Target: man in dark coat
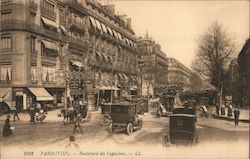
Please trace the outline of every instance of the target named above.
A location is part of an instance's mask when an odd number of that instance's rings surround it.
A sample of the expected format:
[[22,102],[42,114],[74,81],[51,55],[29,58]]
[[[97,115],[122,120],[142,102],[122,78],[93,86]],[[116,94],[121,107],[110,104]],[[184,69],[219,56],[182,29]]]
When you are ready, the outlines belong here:
[[82,115],[78,114],[75,119],[74,123],[74,127],[73,132],[73,134],[78,127],[79,129],[82,134],[82,129],[80,125],[81,120],[81,116]]
[[7,115],[7,119],[5,120],[5,124],[3,128],[3,135],[2,133],[3,137],[6,137],[12,135],[12,132],[10,124],[10,115]]
[[235,126],[238,126],[239,121],[240,111],[238,107],[236,107],[236,109],[234,111],[234,116]]
[[19,121],[20,119],[18,115],[18,111],[16,106],[14,106],[13,109],[14,116],[13,119],[14,123],[15,122],[16,117]]

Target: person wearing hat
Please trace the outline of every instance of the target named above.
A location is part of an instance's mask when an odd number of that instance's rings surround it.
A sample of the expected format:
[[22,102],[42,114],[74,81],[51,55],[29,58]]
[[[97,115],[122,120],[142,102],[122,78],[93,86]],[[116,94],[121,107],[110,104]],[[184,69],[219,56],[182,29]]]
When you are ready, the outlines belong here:
[[3,132],[2,133],[3,137],[6,137],[12,135],[12,132],[10,124],[10,115],[7,115],[7,117],[5,121],[4,127],[3,128]]
[[239,106],[237,106],[234,111],[234,116],[235,126],[238,126],[239,121],[240,111],[238,107]]
[[76,142],[75,144],[75,136],[71,135],[69,138],[69,144],[65,146],[67,147],[64,148],[68,149],[72,149],[79,148],[79,146]]
[[80,125],[81,119],[81,114],[77,114],[77,115],[74,122],[74,125],[73,134],[78,127],[79,129],[82,134],[82,130]]

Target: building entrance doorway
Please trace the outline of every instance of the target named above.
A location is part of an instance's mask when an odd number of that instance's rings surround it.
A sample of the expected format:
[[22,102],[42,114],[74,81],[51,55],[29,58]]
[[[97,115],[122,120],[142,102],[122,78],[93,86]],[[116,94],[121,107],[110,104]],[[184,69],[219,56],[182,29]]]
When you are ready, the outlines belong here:
[[23,110],[23,96],[16,96],[16,107],[18,112],[24,111]]

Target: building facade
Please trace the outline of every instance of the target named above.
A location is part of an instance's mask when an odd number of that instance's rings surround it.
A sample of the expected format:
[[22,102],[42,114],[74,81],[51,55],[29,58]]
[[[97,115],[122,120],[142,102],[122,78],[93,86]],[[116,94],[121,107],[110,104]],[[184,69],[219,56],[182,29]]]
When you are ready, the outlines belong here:
[[137,44],[139,54],[140,64],[139,66],[140,70],[140,80],[141,94],[144,96],[148,96],[153,95],[165,85],[167,84],[167,59],[166,54],[161,51],[161,46],[154,41],[150,38],[149,39],[148,34],[146,34],[145,37],[141,38],[138,39]]
[[183,89],[190,89],[191,87],[191,83],[190,79],[192,78],[192,72],[185,66],[177,60],[173,58],[167,58],[167,80],[168,86],[177,86],[182,88]]
[[109,5],[105,6],[93,0],[42,0],[38,1],[32,0],[3,0],[1,3],[1,23],[0,28],[1,32],[0,69],[0,89],[1,87],[0,95],[1,101],[10,107],[14,105],[18,106],[18,110],[25,110],[33,104],[37,102],[48,103],[52,105],[72,105],[72,101],[87,102],[89,110],[94,110],[102,97],[109,101],[122,95],[127,95],[131,93],[131,88],[137,86],[137,56],[135,35],[131,27],[131,19],[126,17],[126,15],[115,15],[114,5]]
[[246,42],[243,47],[238,56],[239,72],[239,78],[240,90],[241,90],[239,95],[240,99],[239,103],[237,103],[243,107],[249,107],[250,105],[250,85],[250,65],[250,38],[246,40]]

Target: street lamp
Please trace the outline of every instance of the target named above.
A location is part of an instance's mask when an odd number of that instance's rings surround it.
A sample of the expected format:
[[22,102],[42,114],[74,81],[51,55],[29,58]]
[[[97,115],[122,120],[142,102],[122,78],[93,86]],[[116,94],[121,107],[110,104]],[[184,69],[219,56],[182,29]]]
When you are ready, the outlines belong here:
[[142,80],[143,76],[143,74],[142,70],[143,72],[144,61],[140,58],[138,62],[139,65],[140,75],[141,80],[140,85],[141,91],[140,89],[140,94],[142,97],[142,91],[143,81],[142,83],[143,79]]

